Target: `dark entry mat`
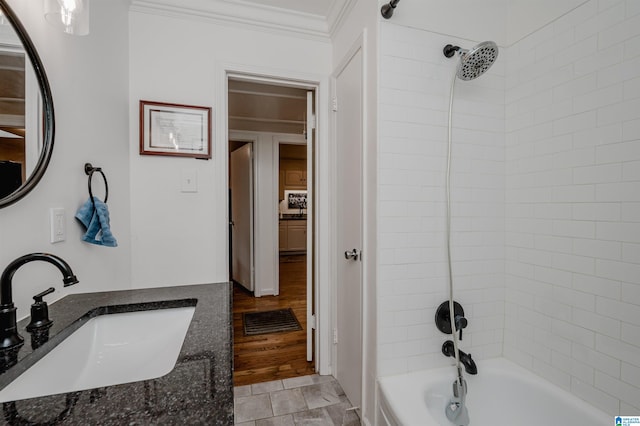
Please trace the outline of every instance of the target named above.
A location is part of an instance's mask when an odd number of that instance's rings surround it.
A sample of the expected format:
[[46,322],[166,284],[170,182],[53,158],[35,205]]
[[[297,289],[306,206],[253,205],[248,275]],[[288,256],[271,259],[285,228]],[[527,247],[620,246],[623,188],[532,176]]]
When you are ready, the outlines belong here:
[[284,309],[260,312],[251,312],[243,313],[244,335],[254,335],[274,333],[303,330],[291,308]]

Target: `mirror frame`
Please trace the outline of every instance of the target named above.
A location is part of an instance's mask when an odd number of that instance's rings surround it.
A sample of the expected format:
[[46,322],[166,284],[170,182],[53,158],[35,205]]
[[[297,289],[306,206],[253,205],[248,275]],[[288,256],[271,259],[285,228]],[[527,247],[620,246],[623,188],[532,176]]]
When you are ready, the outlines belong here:
[[55,128],[54,107],[50,86],[41,60],[26,30],[14,12],[5,0],[0,0],[0,8],[11,25],[22,43],[24,49],[27,56],[31,62],[40,89],[40,93],[42,98],[43,130],[42,150],[33,171],[23,184],[15,191],[4,198],[0,199],[0,208],[6,207],[17,202],[28,194],[39,182],[42,178],[50,161],[54,143]]

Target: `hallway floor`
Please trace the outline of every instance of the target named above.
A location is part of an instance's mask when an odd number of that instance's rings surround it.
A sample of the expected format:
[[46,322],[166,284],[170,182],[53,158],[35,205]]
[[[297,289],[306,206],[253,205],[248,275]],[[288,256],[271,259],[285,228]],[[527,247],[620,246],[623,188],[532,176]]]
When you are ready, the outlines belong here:
[[[234,285],[233,304],[234,346],[234,386],[240,386],[313,374],[315,373],[313,362],[306,362],[306,255],[301,255],[280,256],[280,296],[267,296],[256,298],[239,285]],[[287,308],[291,307],[304,330],[299,331],[247,336],[243,333],[242,312],[256,312]]]
[[361,424],[356,412],[348,409],[352,406],[337,381],[332,376],[321,376],[313,374],[305,376],[234,387],[234,404],[235,424],[240,426],[284,426],[307,425],[338,426],[356,426]]

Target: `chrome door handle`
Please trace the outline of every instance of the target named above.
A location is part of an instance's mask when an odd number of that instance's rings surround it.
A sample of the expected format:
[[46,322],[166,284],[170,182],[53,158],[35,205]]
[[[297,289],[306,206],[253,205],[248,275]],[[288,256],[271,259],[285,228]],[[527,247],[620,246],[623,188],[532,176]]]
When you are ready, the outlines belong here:
[[359,255],[358,250],[354,248],[353,250],[344,252],[345,258],[345,259],[349,260],[350,259],[354,260],[358,260]]

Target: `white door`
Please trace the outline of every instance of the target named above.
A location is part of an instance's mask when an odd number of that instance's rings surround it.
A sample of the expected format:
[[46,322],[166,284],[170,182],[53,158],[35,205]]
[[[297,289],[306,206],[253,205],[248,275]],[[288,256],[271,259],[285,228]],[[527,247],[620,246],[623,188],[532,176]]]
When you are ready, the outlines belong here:
[[253,178],[252,143],[248,143],[231,152],[229,165],[230,169],[231,209],[230,215],[231,251],[231,279],[250,291],[254,291],[253,267],[254,263],[253,252]]
[[362,263],[361,259],[362,237],[362,174],[363,124],[362,53],[359,48],[335,74],[337,167],[337,273],[337,323],[336,378],[344,390],[346,395],[354,406],[361,406],[362,368]]

